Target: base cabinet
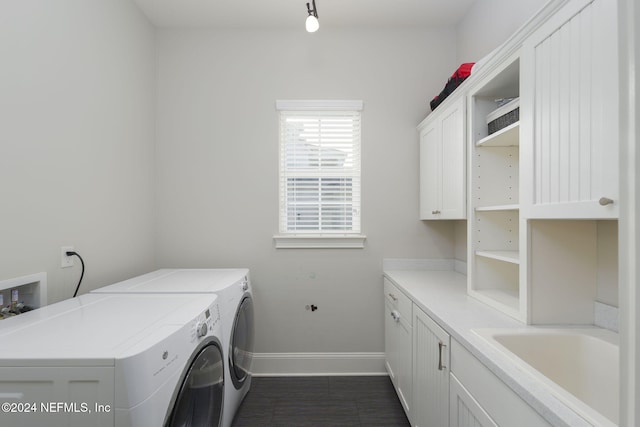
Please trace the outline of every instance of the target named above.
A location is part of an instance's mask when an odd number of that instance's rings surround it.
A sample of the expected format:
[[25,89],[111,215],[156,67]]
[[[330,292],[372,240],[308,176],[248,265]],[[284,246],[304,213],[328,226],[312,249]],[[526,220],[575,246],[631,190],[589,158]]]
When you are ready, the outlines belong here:
[[539,414],[461,345],[453,339],[451,345],[451,418],[449,424],[443,424],[452,427],[488,427],[492,426],[545,427],[551,426]]
[[413,399],[412,427],[440,427],[449,425],[449,358],[450,338],[448,334],[425,313],[418,306],[414,305],[413,310]]
[[497,425],[474,398],[458,380],[452,373],[450,376],[450,427],[498,427]]
[[398,396],[408,418],[411,419],[412,399],[412,312],[412,303],[407,296],[403,293],[388,280],[384,278],[385,308],[385,365]]

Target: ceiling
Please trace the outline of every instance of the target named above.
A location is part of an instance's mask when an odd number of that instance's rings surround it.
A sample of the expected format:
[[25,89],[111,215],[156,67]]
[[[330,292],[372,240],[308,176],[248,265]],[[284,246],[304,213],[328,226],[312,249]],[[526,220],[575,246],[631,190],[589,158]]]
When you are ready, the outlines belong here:
[[[159,27],[209,27],[232,28],[290,28],[303,27],[307,15],[306,0],[141,0],[134,0],[153,23]],[[457,24],[475,0],[315,0],[321,27],[408,27],[445,26]]]

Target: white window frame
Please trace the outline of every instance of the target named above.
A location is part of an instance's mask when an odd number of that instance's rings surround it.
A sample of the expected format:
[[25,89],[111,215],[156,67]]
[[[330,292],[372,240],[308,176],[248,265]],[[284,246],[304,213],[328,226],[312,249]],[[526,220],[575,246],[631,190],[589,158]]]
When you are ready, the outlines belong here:
[[[309,232],[291,231],[286,230],[286,219],[283,217],[287,212],[284,184],[286,169],[283,159],[283,151],[284,143],[282,134],[283,118],[298,113],[302,114],[314,112],[322,116],[322,112],[361,112],[363,108],[363,101],[331,100],[312,101],[308,100],[278,100],[276,104],[276,109],[279,113],[279,172],[279,234],[274,236],[275,248],[363,248],[366,236],[361,233],[361,167],[359,163],[357,167],[360,172],[358,177],[360,192],[358,196],[360,203],[358,215],[359,224],[356,231],[334,231],[330,232],[315,230]],[[357,150],[361,153],[361,141],[357,140]],[[357,160],[360,164],[360,155]]]

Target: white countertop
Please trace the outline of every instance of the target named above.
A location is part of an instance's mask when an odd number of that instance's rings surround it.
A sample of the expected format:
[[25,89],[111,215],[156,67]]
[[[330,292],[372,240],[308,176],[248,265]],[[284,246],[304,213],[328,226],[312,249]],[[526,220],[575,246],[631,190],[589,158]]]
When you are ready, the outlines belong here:
[[559,400],[535,378],[523,371],[510,359],[471,330],[478,328],[527,328],[527,326],[467,295],[466,290],[467,277],[454,271],[419,271],[385,270],[384,275],[404,292],[418,306],[473,355],[553,426],[572,427],[590,427],[590,424]]

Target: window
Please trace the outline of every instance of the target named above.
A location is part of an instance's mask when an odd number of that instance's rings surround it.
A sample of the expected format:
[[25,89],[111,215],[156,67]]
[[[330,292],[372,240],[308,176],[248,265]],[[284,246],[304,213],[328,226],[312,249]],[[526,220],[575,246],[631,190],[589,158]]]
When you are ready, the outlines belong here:
[[279,111],[280,130],[279,201],[279,227],[280,235],[276,237],[276,247],[362,247],[364,238],[361,234],[361,191],[360,154],[362,101],[278,101],[276,106]]

